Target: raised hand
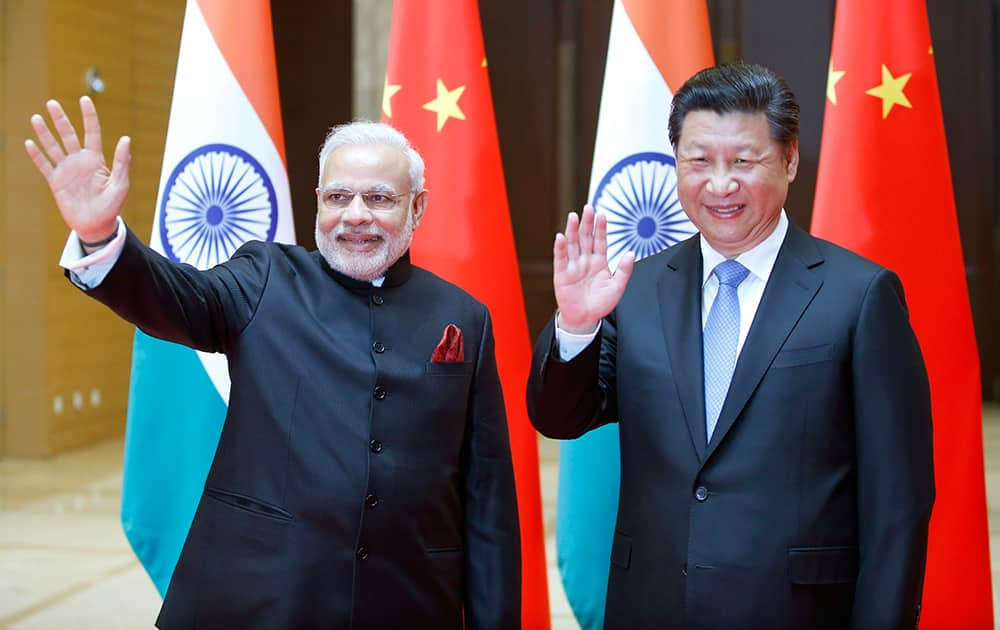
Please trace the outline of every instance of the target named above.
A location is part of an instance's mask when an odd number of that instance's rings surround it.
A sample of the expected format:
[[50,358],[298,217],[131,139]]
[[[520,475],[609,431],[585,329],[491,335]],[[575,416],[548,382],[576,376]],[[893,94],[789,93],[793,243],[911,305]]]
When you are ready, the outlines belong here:
[[575,212],[569,214],[564,234],[557,234],[554,246],[554,271],[553,278],[554,290],[559,312],[559,327],[567,332],[576,333],[587,333],[593,331],[602,318],[611,312],[621,299],[635,263],[634,253],[628,252],[621,257],[616,273],[612,274],[607,263],[607,222],[603,215],[595,216],[595,210],[589,205],[585,205],[580,219]]
[[116,147],[111,171],[107,168],[102,149],[100,124],[94,104],[88,96],[80,99],[84,130],[84,141],[82,149],[75,130],[60,104],[54,100],[49,100],[46,105],[61,144],[49,129],[41,115],[36,114],[31,117],[31,123],[39,143],[29,139],[25,141],[25,150],[48,184],[65,222],[85,242],[101,241],[115,232],[117,219],[125,202],[129,186],[128,176],[130,140],[126,135],[119,139]]

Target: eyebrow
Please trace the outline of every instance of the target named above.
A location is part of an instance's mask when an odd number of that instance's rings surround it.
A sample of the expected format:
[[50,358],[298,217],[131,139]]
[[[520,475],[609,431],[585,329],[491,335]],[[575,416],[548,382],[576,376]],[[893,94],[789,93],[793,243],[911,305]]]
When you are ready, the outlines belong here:
[[[692,143],[685,147],[682,143],[678,145],[678,150],[685,149],[692,151],[706,151],[711,150],[713,145],[701,143]],[[751,143],[746,143],[732,147],[734,149],[738,152],[743,151],[759,151],[761,150]]]
[[[353,188],[337,181],[326,184],[320,188],[321,192],[326,192],[334,190],[349,190],[356,192]],[[396,190],[387,184],[379,183],[371,186],[360,192],[385,192],[395,194]]]

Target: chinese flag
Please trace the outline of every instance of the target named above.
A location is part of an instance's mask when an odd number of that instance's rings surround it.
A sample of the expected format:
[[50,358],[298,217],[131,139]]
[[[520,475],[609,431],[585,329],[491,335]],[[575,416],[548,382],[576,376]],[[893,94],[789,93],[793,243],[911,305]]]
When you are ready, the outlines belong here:
[[426,187],[429,191],[428,208],[411,248],[412,261],[466,289],[489,308],[495,329],[497,361],[505,399],[517,489],[522,551],[522,620],[525,628],[549,628],[549,615],[536,434],[527,417],[524,395],[531,357],[527,323],[506,194],[477,0],[394,0],[382,119],[404,132],[422,154],[427,166]]
[[983,461],[980,371],[963,263],[928,20],[924,0],[838,0],[827,88],[827,99],[812,229],[813,233],[847,247],[896,271],[903,282],[913,325],[923,352],[931,384],[937,497],[932,515],[921,621],[923,628],[992,628],[991,581]]

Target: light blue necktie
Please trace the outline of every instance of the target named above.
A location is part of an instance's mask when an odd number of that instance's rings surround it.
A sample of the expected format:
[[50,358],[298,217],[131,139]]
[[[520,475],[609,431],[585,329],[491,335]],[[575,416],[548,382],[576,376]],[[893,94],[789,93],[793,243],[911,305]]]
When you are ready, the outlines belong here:
[[725,260],[712,270],[720,283],[717,295],[710,310],[703,333],[704,375],[706,432],[707,441],[710,442],[729,388],[736,362],[736,352],[740,327],[740,309],[737,294],[738,287],[748,274],[749,270],[734,260]]

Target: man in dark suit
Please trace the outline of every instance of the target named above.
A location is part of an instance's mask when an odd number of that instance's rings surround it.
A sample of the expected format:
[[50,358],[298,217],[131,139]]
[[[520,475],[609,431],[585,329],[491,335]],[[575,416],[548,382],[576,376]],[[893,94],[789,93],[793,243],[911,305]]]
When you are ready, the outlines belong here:
[[529,415],[546,436],[570,439],[608,422],[619,422],[621,440],[620,503],[611,554],[605,625],[610,628],[904,628],[917,624],[934,488],[929,388],[919,347],[909,323],[901,285],[894,273],[791,225],[782,207],[797,168],[799,108],[786,82],[764,67],[740,64],[706,69],[691,78],[674,96],[668,132],[677,157],[678,198],[700,234],[637,264],[627,254],[613,275],[606,264],[607,221],[587,206],[580,220],[572,213],[554,246],[554,288],[559,310],[538,341],[528,388]]
[[118,218],[128,190],[129,138],[120,139],[110,172],[104,165],[97,114],[91,100],[81,99],[85,136],[83,148],[58,102],[47,103],[61,144],[38,115],[31,118],[39,142],[27,141],[26,150],[49,184],[71,235],[62,264],[76,284],[151,335],[228,356],[232,385],[228,415],[203,494],[157,621],[161,628],[512,628],[520,625],[520,548],[513,470],[488,310],[464,291],[411,264],[406,251],[426,207],[422,160],[397,130],[377,123],[355,123],[332,129],[321,154],[316,226],[317,252],[275,243],[248,242],[227,262],[206,271],[175,264],[143,245]]

